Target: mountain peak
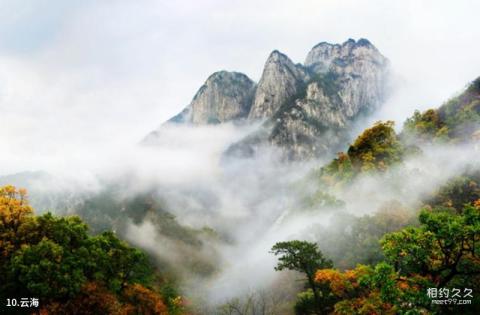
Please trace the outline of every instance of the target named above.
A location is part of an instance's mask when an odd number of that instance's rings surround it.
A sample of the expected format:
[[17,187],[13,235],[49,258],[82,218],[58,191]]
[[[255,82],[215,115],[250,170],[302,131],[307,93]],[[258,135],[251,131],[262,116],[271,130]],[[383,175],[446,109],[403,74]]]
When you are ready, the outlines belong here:
[[369,40],[364,38],[360,38],[357,43],[357,45],[362,46],[373,46]]
[[348,128],[359,117],[371,112],[380,107],[384,99],[388,62],[367,39],[354,40],[350,39],[341,44],[322,42],[314,46],[308,55],[304,66],[293,64],[287,57],[281,62],[267,62],[256,92],[255,101],[248,118],[267,118],[265,125],[267,131],[263,132],[231,146],[227,153],[246,157],[255,153],[255,148],[262,144],[269,144],[282,149],[288,159],[302,159],[321,155],[338,149],[338,145],[348,139]]
[[270,54],[268,58],[267,59],[267,63],[270,60],[278,60],[282,59],[283,60],[287,59],[290,60],[288,56],[278,50],[273,50]]
[[279,108],[285,100],[295,94],[297,91],[299,84],[305,80],[306,74],[302,66],[294,64],[290,58],[277,50],[274,50],[269,56],[265,64],[261,79],[258,84],[253,104],[250,112],[248,118],[253,120],[271,117]]
[[210,75],[194,96],[189,106],[176,116],[169,120],[169,122],[178,123],[206,124],[226,122],[247,116],[250,109],[255,89],[255,84],[249,77],[242,73],[222,70]]
[[317,73],[327,73],[332,64],[343,64],[351,60],[353,55],[357,60],[364,59],[370,60],[382,64],[386,63],[386,59],[381,55],[374,45],[373,45],[366,39],[362,38],[357,41],[353,39],[349,39],[340,45],[338,44],[331,44],[326,42],[322,42],[314,46],[307,55],[305,62],[305,66]]
[[356,46],[370,46],[374,47],[368,39],[362,38],[361,38],[357,41],[351,38],[350,38],[341,44],[335,43],[331,43],[324,41],[321,42],[312,47],[312,50],[317,49],[330,49],[334,47]]
[[353,45],[356,46],[373,46],[369,40],[364,38],[360,38],[357,42],[355,39],[349,38],[348,40],[344,42],[341,46]]
[[322,48],[325,49],[329,47],[336,46],[341,46],[338,44],[334,44],[324,41],[321,42],[312,47],[312,51],[314,49]]
[[351,123],[361,115],[372,111],[379,107],[383,100],[387,61],[367,39],[349,39],[340,45],[322,42],[314,46],[308,54],[304,65],[294,63],[288,56],[277,50],[273,50],[268,56],[258,86],[244,74],[222,70],[211,74],[195,95],[191,103],[179,114],[168,122],[195,124],[212,124],[247,119],[248,121],[265,120],[263,136],[259,140],[260,144],[274,145],[285,150],[291,158],[301,158],[314,156],[324,153],[333,148],[345,138],[345,131]]
[[216,81],[229,80],[233,78],[237,78],[247,80],[251,80],[244,74],[239,72],[223,70],[221,70],[213,73],[207,78],[206,82],[212,81]]

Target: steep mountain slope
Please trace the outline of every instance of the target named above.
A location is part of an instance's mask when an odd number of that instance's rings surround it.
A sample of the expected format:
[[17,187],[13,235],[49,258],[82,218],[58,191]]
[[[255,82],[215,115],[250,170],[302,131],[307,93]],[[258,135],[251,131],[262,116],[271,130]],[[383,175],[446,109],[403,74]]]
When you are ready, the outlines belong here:
[[251,105],[255,88],[255,83],[242,73],[234,72],[220,71],[211,75],[197,92],[189,106],[178,115],[169,120],[171,122],[183,122],[195,124],[213,124],[226,122],[245,117],[250,110]]
[[471,83],[462,93],[446,102],[437,109],[430,109],[422,113],[418,111],[404,123],[404,129],[402,134],[406,141],[422,141],[429,142],[433,141],[452,142],[465,142],[473,139],[480,140],[480,77]]
[[[349,183],[360,175],[373,172],[380,173],[386,173],[391,168],[400,164],[407,159],[422,154],[423,150],[431,148],[432,143],[442,144],[442,148],[454,149],[458,143],[461,147],[479,149],[480,139],[480,77],[468,85],[465,90],[436,109],[430,109],[422,113],[415,111],[414,115],[406,120],[402,131],[398,136],[393,127],[394,121],[378,122],[371,127],[364,130],[349,147],[347,151],[337,153],[337,157],[330,162],[314,172],[314,176],[320,178],[323,193],[326,187],[333,186],[337,187]],[[470,165],[465,172],[472,179],[466,180],[462,179],[459,183],[464,186],[448,192],[450,199],[455,199],[453,195],[460,196],[471,193],[478,196],[477,181],[480,172]],[[457,202],[457,208],[461,208],[462,204]],[[472,197],[470,201],[477,200]]]
[[[216,124],[245,119],[250,111],[255,93],[256,85],[252,80],[245,75],[237,72],[220,71],[212,74],[200,88],[197,92],[188,106],[181,112],[166,122],[169,123],[177,123],[197,125]],[[155,139],[158,135],[159,129],[150,133],[142,142],[145,143],[155,143]]]
[[269,55],[265,64],[262,76],[257,88],[253,105],[248,117],[250,120],[270,117],[279,110],[281,105],[289,98],[293,96],[301,90],[308,77],[306,70],[300,65],[296,65],[285,55],[276,50]]
[[354,117],[360,110],[372,110],[379,106],[384,96],[385,88],[384,84],[387,61],[369,41],[365,39],[361,39],[356,42],[350,39],[341,45],[334,45],[327,43],[321,43],[315,46],[308,54],[304,65],[311,71],[316,74],[328,73],[337,78],[336,83],[338,83],[338,93],[343,103],[342,111],[345,117],[349,118]]

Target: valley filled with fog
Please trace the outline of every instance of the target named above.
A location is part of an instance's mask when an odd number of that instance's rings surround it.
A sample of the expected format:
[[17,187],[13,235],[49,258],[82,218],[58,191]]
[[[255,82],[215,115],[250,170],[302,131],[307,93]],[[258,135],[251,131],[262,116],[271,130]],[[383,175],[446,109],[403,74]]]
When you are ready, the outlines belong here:
[[[108,231],[146,253],[156,276],[151,289],[174,287],[188,314],[294,314],[312,314],[299,311],[303,295],[310,295],[301,272],[275,270],[279,260],[271,251],[275,243],[299,240],[314,243],[337,271],[354,270],[359,265],[374,266],[390,259],[384,236],[424,225],[422,211],[436,213],[438,209],[461,216],[480,201],[480,85],[475,28],[471,23],[475,11],[462,3],[453,12],[447,4],[395,4],[398,10],[384,8],[377,0],[367,9],[350,0],[326,4],[323,12],[309,11],[317,5],[306,0],[303,6],[281,4],[259,5],[247,0],[238,14],[247,21],[234,17],[227,24],[228,10],[217,1],[207,1],[212,14],[195,15],[196,3],[185,10],[174,5],[142,1],[142,5],[128,3],[72,6],[68,8],[58,2],[47,12],[52,25],[32,17],[36,4],[21,14],[21,19],[2,22],[27,39],[14,40],[0,31],[0,87],[0,184],[25,188],[35,215],[78,216],[87,224],[91,236]],[[441,17],[448,13],[469,16],[450,29]],[[40,37],[19,27],[29,20],[39,28]],[[357,31],[337,21],[348,19],[360,26]],[[175,22],[189,20],[199,26],[174,26]],[[306,13],[305,18],[285,13],[287,9]],[[371,21],[377,18],[388,26],[386,30]],[[247,13],[253,11],[261,13],[262,21]],[[334,290],[339,302],[349,300]],[[125,19],[129,22],[117,29],[118,22]],[[284,16],[289,23],[279,23],[279,16]],[[328,305],[329,312],[342,306]]]

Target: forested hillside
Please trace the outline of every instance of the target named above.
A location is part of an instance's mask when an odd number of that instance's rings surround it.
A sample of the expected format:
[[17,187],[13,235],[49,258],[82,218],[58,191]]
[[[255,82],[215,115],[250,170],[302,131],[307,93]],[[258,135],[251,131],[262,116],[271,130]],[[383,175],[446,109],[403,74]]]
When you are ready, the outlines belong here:
[[[455,314],[476,314],[480,311],[478,297],[475,293],[480,287],[480,258],[478,248],[480,241],[480,183],[478,160],[469,160],[460,173],[454,174],[440,186],[421,195],[421,199],[409,205],[401,197],[401,190],[395,190],[399,196],[370,215],[356,216],[343,212],[344,202],[335,196],[340,195],[366,178],[386,178],[390,181],[398,181],[398,170],[408,177],[406,164],[419,157],[426,155],[430,146],[441,145],[442,151],[450,150],[454,147],[473,146],[472,139],[480,131],[478,99],[478,78],[460,95],[452,99],[437,109],[432,109],[422,113],[417,112],[407,120],[401,133],[396,134],[393,121],[379,122],[359,135],[347,151],[339,153],[337,158],[312,173],[310,177],[317,181],[319,189],[309,201],[309,207],[326,210],[333,204],[338,208],[333,224],[326,228],[318,226],[311,231],[316,234],[316,242],[294,241],[278,243],[272,248],[274,254],[280,256],[277,270],[290,269],[304,273],[306,291],[298,295],[294,308],[296,314]],[[437,298],[449,301],[441,305],[431,302]],[[416,176],[422,176],[422,170],[418,170]]]
[[0,187],[0,295],[2,301],[9,301],[8,305],[2,302],[2,311],[6,314],[27,313],[27,309],[14,307],[24,299],[36,299],[37,303],[30,311],[48,314],[182,314],[182,298],[163,281],[161,270],[154,269],[148,256],[140,250],[130,246],[110,231],[94,235],[90,233],[87,225],[78,216],[60,217],[48,213],[36,217],[33,209],[29,206],[26,191],[12,186]]
[[[51,154],[41,143],[33,145],[34,153],[47,151],[36,169],[28,167],[29,154],[17,173],[0,175],[0,305],[2,314],[285,315],[480,314],[480,109],[480,77],[437,108],[411,112],[401,118],[385,117],[396,103],[388,101],[390,90],[390,63],[368,39],[348,40],[340,44],[321,42],[311,49],[303,63],[296,63],[276,49],[269,54],[258,82],[239,72],[222,70],[211,74],[183,110],[139,141],[125,145],[120,135],[114,139],[114,150],[105,142],[95,149],[85,145],[86,155],[64,156],[63,147]],[[77,136],[83,146],[87,138],[82,134]],[[16,165],[15,159],[1,165]]]

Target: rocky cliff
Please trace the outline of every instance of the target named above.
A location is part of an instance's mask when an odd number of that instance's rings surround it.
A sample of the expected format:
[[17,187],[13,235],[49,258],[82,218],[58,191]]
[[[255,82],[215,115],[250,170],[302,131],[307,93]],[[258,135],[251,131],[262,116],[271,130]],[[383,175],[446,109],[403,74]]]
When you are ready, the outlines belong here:
[[367,39],[361,39],[356,42],[352,39],[350,39],[341,45],[337,44],[321,43],[317,45],[309,52],[305,61],[305,66],[311,71],[317,74],[328,73],[335,77],[338,85],[338,93],[344,105],[346,105],[342,108],[344,115],[348,118],[354,117],[360,110],[372,110],[377,108],[383,100],[384,95],[387,65],[387,60]]
[[[388,70],[388,60],[367,40],[363,39],[356,41],[351,39],[342,44],[319,43],[308,53],[304,66],[295,66],[296,72],[291,71],[284,75],[264,75],[270,73],[265,70],[257,90],[255,101],[259,101],[260,105],[254,104],[248,118],[261,117],[267,118],[262,130],[229,148],[227,153],[242,156],[252,155],[258,147],[266,144],[281,148],[288,159],[300,159],[318,156],[336,149],[348,139],[348,129],[355,120],[361,116],[371,113],[381,105],[384,99]],[[260,84],[265,80],[269,81],[268,86],[283,86],[285,81],[296,87],[287,94],[274,93],[277,97],[274,111],[263,111],[263,115],[259,114],[252,115],[253,110],[266,104],[258,99]],[[284,65],[275,68],[291,68],[288,59],[284,59]]]
[[[236,72],[220,71],[212,74],[199,89],[188,106],[178,114],[167,121],[165,124],[189,124],[193,125],[216,124],[234,121],[243,120],[247,118],[254,99],[256,84],[244,74]],[[159,136],[160,136],[162,127],[151,132],[142,140],[141,144],[155,145]]]
[[384,100],[388,69],[388,60],[366,39],[355,40],[350,39],[342,44],[319,43],[309,52],[303,65],[294,63],[285,55],[275,50],[270,55],[266,61],[260,81],[257,85],[243,74],[223,71],[213,74],[200,89],[188,107],[168,122],[200,124],[220,123],[239,120],[256,121],[264,121],[261,129],[228,149],[226,153],[244,156],[253,155],[259,146],[273,146],[281,149],[288,159],[300,159],[318,156],[335,149],[338,145],[346,140],[348,127],[359,117],[370,113],[379,107]]
[[269,56],[265,64],[262,76],[257,87],[255,95],[254,102],[248,117],[251,120],[270,117],[279,110],[280,106],[289,98],[295,95],[302,87],[308,76],[303,66],[294,64],[287,56],[275,50]]
[[255,83],[244,74],[236,72],[219,71],[211,75],[197,92],[189,105],[181,113],[169,120],[169,122],[181,123],[204,124],[211,124],[222,123],[246,117],[250,110],[255,91]]

